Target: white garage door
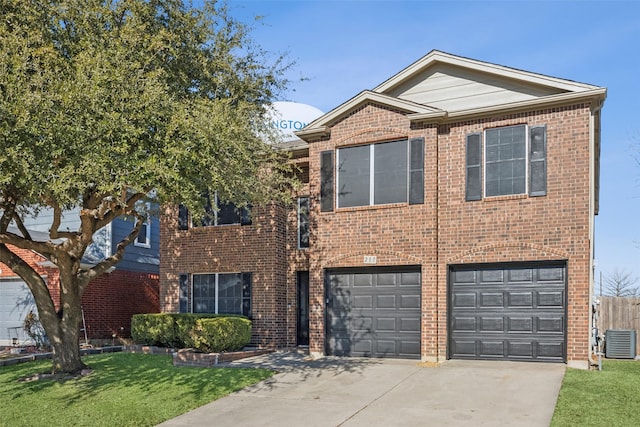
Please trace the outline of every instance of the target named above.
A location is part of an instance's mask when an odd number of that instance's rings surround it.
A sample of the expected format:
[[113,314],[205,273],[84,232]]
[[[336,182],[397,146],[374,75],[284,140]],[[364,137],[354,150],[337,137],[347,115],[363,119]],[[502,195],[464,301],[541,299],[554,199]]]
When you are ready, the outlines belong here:
[[12,345],[14,337],[18,340],[18,344],[24,344],[30,340],[23,329],[23,323],[26,316],[30,310],[37,314],[37,311],[33,297],[27,286],[22,280],[0,280],[0,345],[5,346]]

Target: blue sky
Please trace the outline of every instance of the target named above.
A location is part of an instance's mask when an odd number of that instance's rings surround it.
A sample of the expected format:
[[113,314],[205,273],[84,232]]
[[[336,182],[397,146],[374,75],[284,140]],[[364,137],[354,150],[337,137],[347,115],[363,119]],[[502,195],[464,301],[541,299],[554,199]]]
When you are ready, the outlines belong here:
[[228,0],[233,16],[245,23],[257,15],[265,17],[253,33],[253,38],[267,51],[286,54],[296,65],[288,76],[294,80],[304,76],[307,80],[293,84],[286,95],[286,100],[309,104],[328,112],[364,89],[371,89],[434,49],[474,59],[609,88],[602,119],[601,192],[600,214],[596,217],[596,241],[597,279],[600,270],[607,274],[618,268],[640,278],[640,167],[634,157],[634,148],[640,157],[640,1],[503,1],[497,2],[475,1],[294,1]]

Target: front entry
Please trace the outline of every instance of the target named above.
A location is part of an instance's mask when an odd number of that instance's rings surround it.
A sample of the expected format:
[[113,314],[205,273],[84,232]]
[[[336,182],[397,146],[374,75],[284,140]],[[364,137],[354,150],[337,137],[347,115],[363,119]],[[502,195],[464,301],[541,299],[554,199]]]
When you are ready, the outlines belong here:
[[299,271],[297,275],[297,346],[309,346],[309,271]]

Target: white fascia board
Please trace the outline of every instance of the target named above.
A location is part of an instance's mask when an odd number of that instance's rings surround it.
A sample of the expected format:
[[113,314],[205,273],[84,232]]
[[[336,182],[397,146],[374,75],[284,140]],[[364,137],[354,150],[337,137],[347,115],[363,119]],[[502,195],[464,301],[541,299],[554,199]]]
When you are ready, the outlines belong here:
[[409,101],[389,96],[369,90],[365,90],[339,106],[315,120],[302,130],[295,133],[297,137],[304,139],[305,137],[329,135],[329,125],[353,109],[365,102],[371,102],[380,104],[408,112],[412,114],[425,114],[429,115],[442,116],[447,113],[439,109]]
[[502,104],[466,110],[450,111],[441,117],[425,114],[412,114],[407,117],[412,121],[450,121],[472,116],[484,116],[500,112],[517,112],[538,107],[547,107],[551,105],[565,105],[572,102],[594,99],[602,103],[606,97],[607,88],[597,88],[588,91],[578,92],[572,92],[549,96],[528,100]]

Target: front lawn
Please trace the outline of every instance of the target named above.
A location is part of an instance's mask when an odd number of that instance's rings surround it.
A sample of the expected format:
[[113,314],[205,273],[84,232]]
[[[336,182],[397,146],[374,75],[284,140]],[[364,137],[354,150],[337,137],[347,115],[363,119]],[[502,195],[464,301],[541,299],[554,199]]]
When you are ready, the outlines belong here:
[[551,426],[603,426],[607,425],[616,426],[640,426],[640,362],[634,361],[604,360],[602,371],[590,371],[571,369],[567,369],[560,392]]
[[82,360],[94,371],[88,376],[63,382],[51,380],[40,380],[29,382],[18,382],[19,379],[50,370],[51,360],[0,367],[0,426],[152,426],[271,376],[272,372],[263,369],[201,368],[173,367],[171,356],[123,353],[112,353],[86,357]]

